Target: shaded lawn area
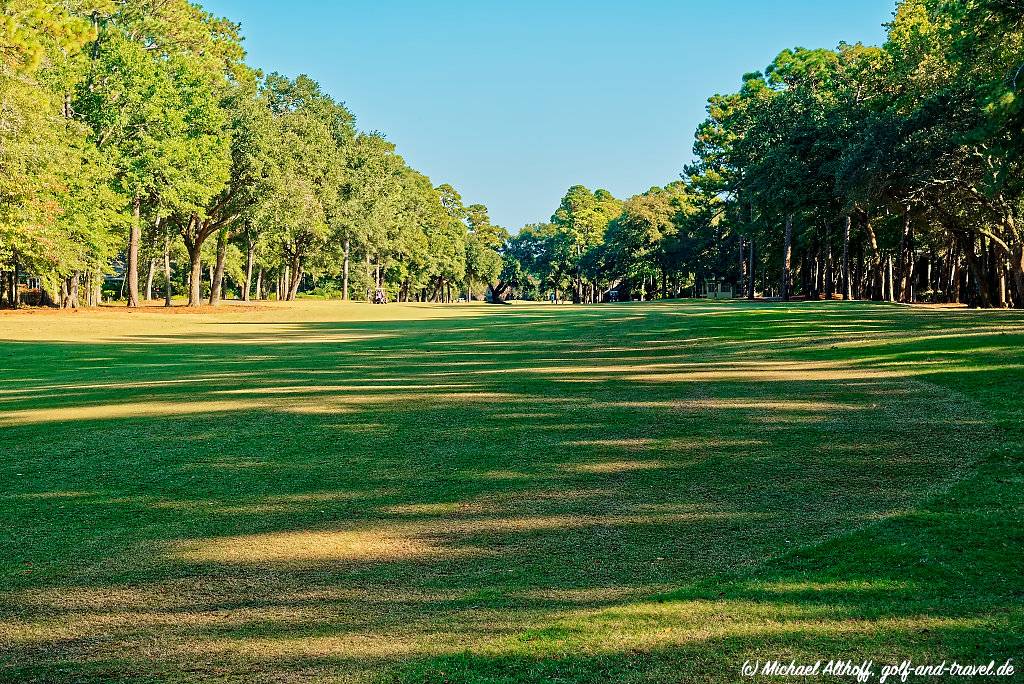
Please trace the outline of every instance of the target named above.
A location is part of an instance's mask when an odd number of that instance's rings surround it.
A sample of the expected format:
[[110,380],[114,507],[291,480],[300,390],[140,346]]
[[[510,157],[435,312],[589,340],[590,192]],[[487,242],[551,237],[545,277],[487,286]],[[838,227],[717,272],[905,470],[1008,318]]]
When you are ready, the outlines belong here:
[[862,304],[659,303],[587,307],[370,307],[309,302],[254,311],[168,318],[103,312],[67,317],[0,317],[0,679],[12,681],[170,681],[593,682],[737,682],[743,660],[772,658],[999,662],[1024,655],[1024,514],[1024,317],[1014,313],[929,310]]

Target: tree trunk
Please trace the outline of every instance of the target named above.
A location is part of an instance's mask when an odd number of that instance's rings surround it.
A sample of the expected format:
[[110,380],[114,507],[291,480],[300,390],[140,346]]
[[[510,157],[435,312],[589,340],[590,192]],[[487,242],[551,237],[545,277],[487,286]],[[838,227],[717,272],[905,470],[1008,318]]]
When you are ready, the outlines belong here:
[[945,300],[948,303],[959,303],[961,300],[961,276],[960,272],[961,261],[956,246],[950,248],[950,252],[948,258],[949,266],[944,287],[946,295]]
[[1000,308],[1007,308],[1007,266],[1005,260],[1001,257],[996,261],[997,276],[996,305]]
[[1010,264],[1010,272],[1014,288],[1014,304],[1015,308],[1024,308],[1024,240],[1017,247],[1011,257]]
[[223,281],[227,246],[227,231],[223,229],[218,232],[218,237],[215,267],[211,275],[211,290],[209,302],[210,306],[218,306],[221,299]]
[[61,308],[70,309],[79,309],[79,296],[80,276],[80,272],[76,272],[62,283],[62,295]]
[[913,231],[909,208],[904,215],[904,223],[901,241],[900,252],[898,296],[899,301],[907,304],[912,303],[913,295],[914,260]]
[[164,298],[165,300],[165,307],[172,307],[172,277],[170,251],[170,237],[169,233],[165,231],[163,259],[164,282],[165,290]]
[[17,254],[16,251],[12,260],[12,269],[10,275],[11,280],[10,293],[10,299],[12,303],[12,308],[16,309],[20,307],[20,298],[19,267],[17,259]]
[[871,251],[871,261],[870,274],[871,282],[869,287],[870,291],[870,295],[873,300],[880,301],[883,297],[882,287],[883,273],[883,267],[880,250],[878,244],[877,237],[871,223],[870,217],[866,217],[865,222],[865,230],[869,239],[869,244]]
[[69,304],[70,308],[77,309],[79,308],[79,304],[81,273],[76,271],[72,276],[69,283]]
[[189,299],[188,307],[199,307],[201,304],[201,285],[202,277],[201,244],[195,244],[188,247],[190,262]]
[[984,267],[974,249],[976,243],[971,237],[961,235],[960,239],[962,243],[970,277],[970,283],[973,287],[975,296],[971,304],[980,308],[992,308],[993,298]]
[[504,304],[504,294],[508,288],[507,284],[499,282],[498,285],[488,284],[488,289],[491,295],[491,304]]
[[752,301],[755,299],[756,295],[755,272],[755,254],[756,248],[754,240],[751,239],[748,250],[748,259],[749,263],[747,283],[747,298]]
[[825,300],[830,301],[834,300],[835,290],[835,268],[833,248],[833,242],[831,228],[831,223],[826,230],[826,244],[825,283]]
[[815,258],[808,249],[804,253],[804,258],[798,260],[800,270],[801,290],[808,299],[816,297],[816,278],[817,274],[816,269]]
[[344,241],[344,248],[343,253],[344,257],[343,262],[343,301],[349,301],[350,297],[349,292],[350,270],[350,239],[346,238]]
[[[755,262],[756,244],[754,238],[751,237],[748,248],[748,258],[749,266],[747,270],[747,298],[752,301],[756,298],[756,283]],[[749,229],[752,237],[756,229],[754,201],[750,201],[748,205],[749,213]]]
[[781,297],[783,301],[789,301],[791,297],[792,273],[792,250],[793,228],[794,217],[792,213],[787,216],[785,231],[784,254],[783,275],[780,288],[781,292]]
[[893,258],[891,254],[886,257],[885,290],[885,298],[887,302],[895,302],[894,271]]
[[145,299],[147,302],[153,300],[153,290],[156,266],[156,259],[151,257],[149,264],[147,279]]
[[300,257],[294,258],[291,270],[291,282],[290,282],[287,296],[289,301],[295,301],[304,274],[301,264]]
[[133,203],[133,215],[130,230],[128,252],[128,268],[126,276],[127,281],[128,307],[139,308],[139,277],[138,264],[141,239],[141,198],[136,197]]
[[245,276],[245,280],[241,298],[243,302],[249,302],[251,299],[251,295],[255,255],[255,241],[250,233],[247,237],[247,255]]
[[579,262],[582,258],[582,246],[577,245],[576,249],[578,262],[576,270],[575,281],[574,304],[578,304],[582,303],[583,295],[581,266]]
[[739,281],[737,284],[737,290],[744,293],[746,292],[747,272],[747,264],[745,256],[745,239],[741,236],[739,240]]
[[852,222],[852,217],[846,215],[844,223],[843,254],[841,267],[842,271],[843,291],[842,295],[844,300],[848,301],[853,299],[853,281],[850,257],[851,226]]
[[813,257],[812,264],[812,299],[819,300],[824,292],[824,288],[825,270],[823,265],[823,261],[821,253],[821,246],[819,245]]

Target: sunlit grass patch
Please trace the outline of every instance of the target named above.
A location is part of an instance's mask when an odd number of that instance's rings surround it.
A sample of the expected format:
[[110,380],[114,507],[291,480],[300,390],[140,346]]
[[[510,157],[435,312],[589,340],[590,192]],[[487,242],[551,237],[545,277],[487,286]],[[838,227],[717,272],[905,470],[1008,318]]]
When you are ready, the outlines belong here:
[[1024,321],[1016,313],[927,311],[872,305],[782,306],[692,302],[595,307],[369,306],[306,302],[169,317],[104,310],[69,316],[3,316],[0,348],[0,484],[0,681],[289,681],[476,682],[733,681],[746,657],[1011,658],[1021,648],[1024,562],[1021,555],[1024,397]]

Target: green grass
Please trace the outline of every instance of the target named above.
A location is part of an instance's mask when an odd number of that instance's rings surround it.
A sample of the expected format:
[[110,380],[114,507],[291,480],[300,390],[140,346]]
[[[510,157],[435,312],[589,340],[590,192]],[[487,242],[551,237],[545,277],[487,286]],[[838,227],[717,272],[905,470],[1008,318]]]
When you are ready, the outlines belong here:
[[734,682],[745,659],[852,659],[986,662],[1024,656],[1024,319],[1019,314],[834,304],[663,303],[598,307],[364,306],[312,301],[198,315],[117,312],[0,315],[0,679],[9,681]]

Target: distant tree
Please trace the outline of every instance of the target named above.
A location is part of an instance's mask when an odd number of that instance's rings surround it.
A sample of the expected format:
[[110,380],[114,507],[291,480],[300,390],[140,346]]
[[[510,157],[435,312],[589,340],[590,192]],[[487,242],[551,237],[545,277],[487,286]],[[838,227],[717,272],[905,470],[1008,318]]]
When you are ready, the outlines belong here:
[[570,188],[552,218],[552,223],[558,228],[570,250],[568,257],[571,267],[575,273],[575,284],[574,301],[578,303],[584,301],[583,257],[587,251],[602,244],[605,232],[609,224],[620,212],[622,203],[605,190],[599,190],[592,192],[581,184]]

